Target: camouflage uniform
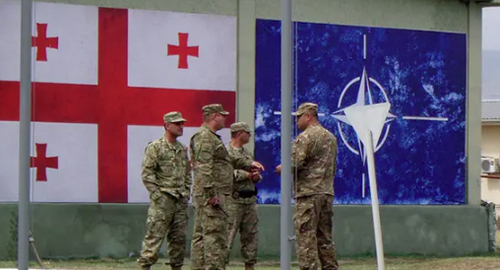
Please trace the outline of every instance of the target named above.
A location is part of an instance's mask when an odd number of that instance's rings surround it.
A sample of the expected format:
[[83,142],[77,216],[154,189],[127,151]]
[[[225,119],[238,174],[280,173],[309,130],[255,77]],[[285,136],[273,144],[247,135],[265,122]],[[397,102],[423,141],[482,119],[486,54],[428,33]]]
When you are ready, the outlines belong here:
[[[168,252],[172,269],[181,269],[184,260],[186,240],[187,211],[191,182],[190,165],[187,153],[187,149],[181,142],[170,143],[163,137],[149,143],[146,148],[142,166],[142,176],[143,182],[150,195],[151,202],[146,223],[147,229],[146,235],[143,241],[141,254],[137,261],[145,270],[158,261],[158,254],[166,234],[168,242]],[[179,112],[171,112],[164,116],[164,122],[177,122],[186,121]]]
[[[190,155],[192,160],[194,173],[193,184],[193,204],[195,209],[195,213],[193,235],[191,246],[191,269],[225,269],[225,259],[227,251],[228,220],[226,204],[226,197],[232,193],[233,163],[220,137],[205,125],[202,125],[198,131],[191,137],[190,144]],[[205,116],[212,113],[228,114],[219,103],[203,106],[203,112]],[[208,204],[209,199],[217,195],[222,204],[215,207]],[[248,168],[249,164],[244,164],[240,162],[236,162],[237,166]]]
[[[245,269],[253,269],[253,266],[257,261],[258,231],[258,219],[256,203],[256,199],[257,191],[252,180],[248,178],[248,172],[244,170],[234,170],[234,177],[232,198],[227,200],[230,215],[229,226],[230,232],[228,242],[228,252],[227,261],[229,261],[229,256],[236,234],[240,232],[241,253],[245,261]],[[227,146],[230,157],[234,160],[245,159],[251,162],[254,160],[253,155],[245,148],[236,148],[229,144]],[[242,122],[231,124],[231,132],[245,131],[252,132],[248,125]]]
[[[297,256],[300,269],[318,269],[318,257],[321,264],[321,269],[338,269],[335,246],[332,239],[332,227],[334,186],[333,182],[336,169],[337,143],[335,136],[318,123],[309,125],[294,141],[292,151],[292,167],[294,178],[294,191],[295,207],[294,220],[297,240],[296,244]],[[317,112],[317,105],[312,103],[305,103],[300,106],[297,112],[297,117],[308,111]]]

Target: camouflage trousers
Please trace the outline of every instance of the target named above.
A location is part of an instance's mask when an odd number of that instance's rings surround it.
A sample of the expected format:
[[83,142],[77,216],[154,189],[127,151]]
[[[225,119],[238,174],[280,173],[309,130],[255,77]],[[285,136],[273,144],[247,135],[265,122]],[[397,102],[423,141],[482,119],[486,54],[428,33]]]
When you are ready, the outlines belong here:
[[244,203],[244,199],[228,199],[228,207],[230,215],[229,226],[230,233],[228,239],[228,252],[226,262],[229,262],[230,255],[236,235],[239,231],[240,234],[241,254],[246,264],[255,264],[257,261],[258,235],[258,219],[256,203],[254,202],[248,203]]
[[225,269],[225,259],[227,251],[228,220],[225,200],[225,196],[219,195],[221,202],[220,208],[208,205],[207,203],[208,199],[202,196],[195,196],[193,200],[195,211],[193,234],[191,246],[191,269],[197,269],[218,270]]
[[165,193],[159,199],[152,200],[148,211],[148,215],[146,225],[147,229],[145,237],[142,244],[142,250],[140,256],[137,261],[139,265],[146,267],[157,263],[159,251],[166,236],[168,244],[168,253],[171,267],[181,267],[184,263],[186,240],[186,231],[188,218],[187,211],[187,200],[179,199]]
[[321,265],[319,268],[326,270],[338,269],[338,263],[336,257],[336,252],[335,245],[332,239],[333,215],[333,196],[324,194],[319,194],[310,196],[296,198],[295,205],[294,221],[296,233],[296,246],[297,258],[300,269],[314,270],[318,269],[318,258]]

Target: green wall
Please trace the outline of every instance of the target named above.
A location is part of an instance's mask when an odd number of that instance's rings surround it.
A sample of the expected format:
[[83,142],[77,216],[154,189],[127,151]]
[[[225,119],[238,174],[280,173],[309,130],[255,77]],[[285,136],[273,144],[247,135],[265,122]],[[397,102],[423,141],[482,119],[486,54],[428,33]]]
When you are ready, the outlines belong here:
[[[145,232],[145,225],[148,205],[142,204],[122,205],[116,204],[34,204],[31,211],[32,229],[37,249],[42,257],[77,257],[106,256],[121,257],[134,256],[140,251],[142,238]],[[454,256],[475,253],[483,253],[488,251],[488,237],[486,208],[479,206],[382,206],[380,210],[385,254],[428,254],[444,256]],[[340,256],[371,253],[375,254],[371,209],[369,206],[334,206],[334,238]],[[280,206],[265,205],[259,207],[259,250],[258,254],[260,258],[279,258]],[[0,204],[0,260],[9,258],[9,245],[14,244],[10,229],[11,216],[17,212],[16,204]],[[190,208],[187,248],[189,248],[192,232],[193,212]],[[239,257],[239,243],[233,248],[233,255]]]

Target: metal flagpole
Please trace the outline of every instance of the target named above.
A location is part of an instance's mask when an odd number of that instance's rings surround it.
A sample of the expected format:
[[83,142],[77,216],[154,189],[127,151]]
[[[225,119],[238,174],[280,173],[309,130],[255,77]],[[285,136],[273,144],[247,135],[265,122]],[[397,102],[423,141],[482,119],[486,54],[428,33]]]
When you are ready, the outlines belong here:
[[378,270],[385,270],[384,253],[382,237],[378,198],[376,177],[374,156],[373,137],[372,131],[367,130],[368,136],[366,147],[368,164],[369,180],[371,197],[372,203],[372,209],[374,232],[376,245],[376,249],[377,261]]
[[29,211],[30,203],[29,199],[30,189],[30,137],[31,93],[31,44],[32,10],[32,0],[22,0],[21,5],[21,31],[20,86],[20,127],[19,156],[19,191],[18,214],[18,269],[23,270],[28,270],[29,252]]
[[291,235],[290,223],[291,219],[291,183],[292,179],[291,170],[291,133],[292,77],[292,48],[293,44],[292,39],[292,21],[291,17],[292,13],[291,4],[291,0],[281,0],[281,13],[282,17],[281,34],[281,122],[281,189],[280,226],[280,267],[287,270],[291,270],[291,249],[289,240]]
[[390,109],[390,103],[379,103],[377,104],[347,107],[344,111],[347,118],[354,129],[358,137],[362,142],[365,148],[368,164],[368,173],[370,189],[373,221],[375,240],[376,244],[377,262],[378,270],[384,270],[385,268],[381,226],[377,188],[374,153],[374,145],[379,139],[381,132]]

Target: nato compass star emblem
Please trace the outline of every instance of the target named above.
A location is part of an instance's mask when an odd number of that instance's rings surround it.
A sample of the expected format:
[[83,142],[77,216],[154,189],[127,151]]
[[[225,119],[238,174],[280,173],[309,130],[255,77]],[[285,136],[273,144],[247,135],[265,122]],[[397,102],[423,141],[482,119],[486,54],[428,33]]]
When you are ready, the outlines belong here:
[[[363,143],[362,136],[358,131],[361,124],[356,121],[349,120],[349,118],[346,114],[346,110],[358,109],[365,110],[370,110],[369,117],[373,126],[372,130],[373,134],[373,148],[375,154],[384,144],[389,134],[392,121],[398,118],[390,112],[391,103],[384,88],[378,81],[367,74],[366,68],[364,66],[360,76],[353,79],[345,86],[341,94],[337,105],[338,109],[331,116],[337,120],[337,128],[342,141],[347,148],[353,153],[360,156],[362,163],[366,167],[367,152]],[[436,117],[406,116],[400,117],[405,120],[443,121],[448,121],[448,118]],[[352,145],[347,141],[345,127],[355,129],[357,145]],[[344,98],[346,93],[353,90],[357,92],[357,97],[355,102],[350,104],[345,104]],[[366,176],[364,172],[362,175],[362,197],[365,198],[365,189]],[[363,37],[363,60],[366,60],[366,42],[367,38],[365,34]],[[381,97],[378,102],[375,101],[374,96]],[[379,108],[374,110],[369,108],[375,107]],[[348,125],[340,125],[344,123]]]
[[[353,154],[360,156],[361,161],[366,170],[367,153],[364,142],[369,138],[365,138],[366,134],[359,131],[369,129],[372,131],[373,148],[375,154],[384,144],[390,133],[391,122],[398,118],[405,120],[440,121],[448,121],[448,118],[444,117],[404,116],[398,117],[390,112],[391,104],[387,93],[381,84],[374,78],[370,77],[364,66],[359,77],[354,78],[345,85],[339,98],[337,105],[337,110],[329,116],[336,118],[338,132],[343,143]],[[353,129],[356,135],[355,144],[349,143],[347,129]],[[346,101],[346,94],[352,91],[357,91],[357,96],[354,102]],[[355,114],[365,115],[370,118],[369,127],[363,127],[367,121],[357,120],[361,118],[354,115]],[[366,173],[362,173],[362,198],[366,197],[365,191]],[[363,60],[366,60],[366,43],[367,37],[363,34]],[[281,115],[281,111],[275,111],[273,115]],[[319,112],[319,116],[326,116],[325,113]],[[294,111],[291,115],[295,115]]]

